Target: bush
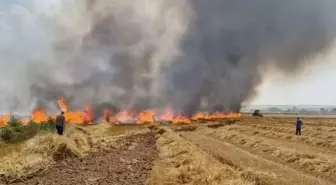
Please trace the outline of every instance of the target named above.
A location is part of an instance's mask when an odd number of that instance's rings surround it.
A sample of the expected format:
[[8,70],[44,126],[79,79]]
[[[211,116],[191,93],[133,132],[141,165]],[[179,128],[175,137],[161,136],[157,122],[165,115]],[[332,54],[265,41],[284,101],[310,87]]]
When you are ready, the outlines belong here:
[[11,120],[6,127],[0,129],[0,140],[2,140],[6,142],[18,142],[23,141],[29,139],[42,132],[54,132],[55,130],[55,125],[54,120],[50,119],[46,122],[42,123],[29,122],[27,125],[23,125],[19,120]]

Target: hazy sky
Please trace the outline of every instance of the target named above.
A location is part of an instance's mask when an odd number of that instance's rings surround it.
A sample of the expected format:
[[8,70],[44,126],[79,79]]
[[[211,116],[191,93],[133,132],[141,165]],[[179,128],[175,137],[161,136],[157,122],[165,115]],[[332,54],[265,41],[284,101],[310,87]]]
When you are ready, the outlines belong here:
[[303,105],[336,105],[336,48],[324,58],[320,58],[319,64],[306,70],[306,72],[301,75],[297,78],[293,79],[285,79],[283,75],[273,75],[268,77],[266,81],[259,89],[259,93],[256,99],[250,103],[255,104],[259,104],[266,105],[273,104],[286,105],[290,104]]

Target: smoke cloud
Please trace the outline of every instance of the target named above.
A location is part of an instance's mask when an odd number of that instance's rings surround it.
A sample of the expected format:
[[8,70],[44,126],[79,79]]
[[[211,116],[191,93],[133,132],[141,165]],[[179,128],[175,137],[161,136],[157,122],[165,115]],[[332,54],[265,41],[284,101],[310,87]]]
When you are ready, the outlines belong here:
[[329,7],[334,7],[335,2],[327,0],[318,1],[310,0],[285,0],[281,1],[273,0],[210,0],[206,1],[198,0],[189,0],[195,15],[184,37],[180,47],[183,54],[176,58],[174,62],[167,71],[163,79],[166,83],[162,92],[168,92],[168,100],[173,99],[174,106],[188,114],[192,114],[196,110],[200,108],[201,99],[207,100],[210,109],[225,111],[239,111],[241,104],[256,95],[256,87],[262,83],[263,75],[263,70],[267,70],[267,66],[274,66],[279,70],[290,75],[294,75],[311,64],[312,58],[328,50],[335,38],[335,22],[332,18],[333,10]]
[[39,106],[50,111],[59,111],[56,102],[59,96],[65,96],[73,109],[81,108],[88,103],[101,110],[103,105],[125,109],[140,110],[151,108],[163,108],[169,104],[178,112],[189,115],[200,109],[228,111],[239,111],[241,104],[254,97],[256,87],[262,83],[263,73],[270,66],[275,66],[278,70],[294,75],[311,64],[312,58],[327,51],[336,37],[336,22],[333,18],[335,14],[332,8],[336,4],[331,0],[285,0],[281,1],[273,0],[139,0],[108,1],[88,0],[55,0],[22,2],[18,0],[9,2],[0,0],[0,83],[1,109],[25,112]]

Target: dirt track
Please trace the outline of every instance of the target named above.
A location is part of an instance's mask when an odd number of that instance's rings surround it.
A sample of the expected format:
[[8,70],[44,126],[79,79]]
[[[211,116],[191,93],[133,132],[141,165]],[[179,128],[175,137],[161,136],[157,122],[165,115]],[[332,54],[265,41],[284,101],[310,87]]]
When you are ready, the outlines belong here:
[[123,185],[121,184],[144,185],[149,176],[152,168],[153,160],[157,157],[156,140],[153,134],[148,133],[144,134],[141,134],[130,136],[123,140],[120,148],[109,151],[94,153],[81,159],[77,158],[61,162],[53,166],[43,173],[41,173],[23,182],[12,183],[12,184],[23,185],[39,184],[42,185],[46,184],[51,185],[67,185],[71,184],[76,185],[91,185],[95,184],[106,185]]

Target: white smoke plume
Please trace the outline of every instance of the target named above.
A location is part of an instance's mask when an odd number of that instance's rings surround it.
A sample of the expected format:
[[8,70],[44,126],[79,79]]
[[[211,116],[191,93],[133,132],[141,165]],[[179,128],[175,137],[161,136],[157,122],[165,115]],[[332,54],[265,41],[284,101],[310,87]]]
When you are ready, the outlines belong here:
[[138,1],[127,0],[123,1],[80,1],[53,0],[45,2],[42,6],[40,1],[35,1],[28,5],[11,4],[4,8],[5,19],[1,22],[7,30],[1,30],[1,38],[8,43],[2,42],[1,47],[1,59],[0,63],[3,67],[1,82],[1,95],[4,99],[2,108],[7,109],[18,101],[22,103],[18,106],[14,106],[19,110],[28,111],[36,106],[41,106],[50,110],[57,110],[56,101],[59,96],[64,96],[70,101],[70,105],[77,109],[87,104],[94,104],[106,102],[127,108],[150,106],[155,82],[161,73],[161,68],[168,65],[178,53],[178,46],[180,38],[185,31],[188,19],[181,18],[189,11],[183,1],[144,0]]

